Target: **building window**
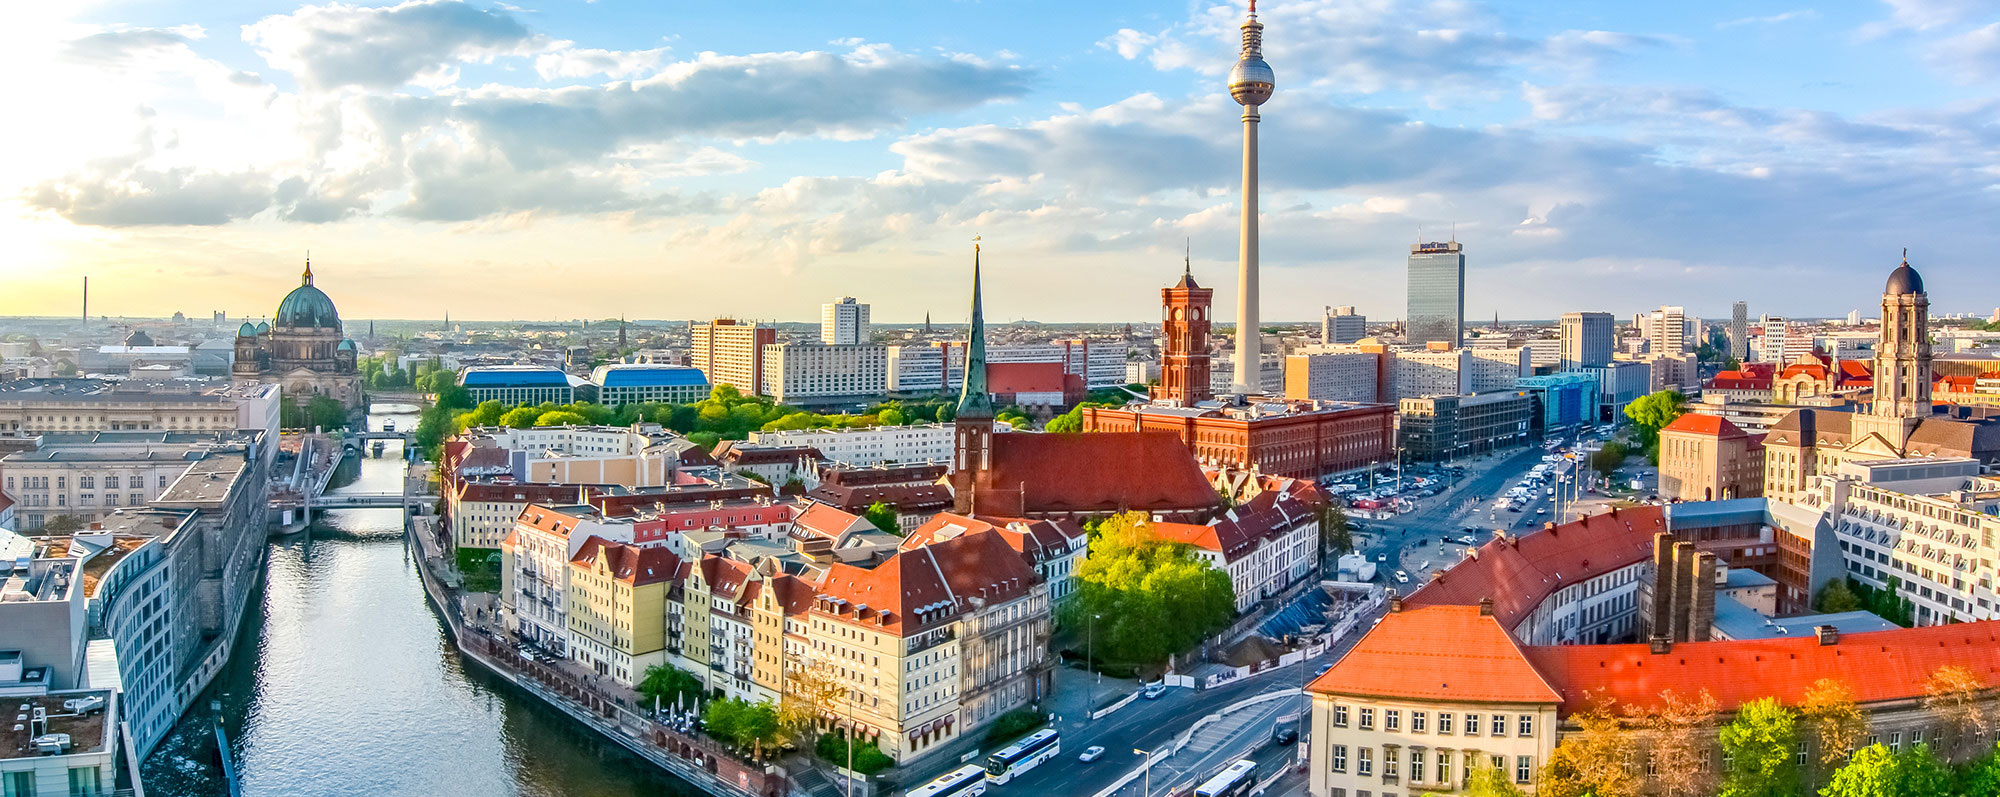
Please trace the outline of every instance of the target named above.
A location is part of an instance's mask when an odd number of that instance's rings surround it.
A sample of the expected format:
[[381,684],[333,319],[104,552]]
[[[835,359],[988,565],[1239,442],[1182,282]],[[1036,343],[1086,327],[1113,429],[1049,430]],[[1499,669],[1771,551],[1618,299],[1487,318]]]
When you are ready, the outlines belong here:
[[1395,747],[1384,747],[1383,752],[1383,770],[1385,779],[1392,779],[1397,777],[1399,769],[1399,749]]
[[1447,712],[1441,712],[1438,716],[1438,733],[1448,735],[1454,733],[1455,715]]
[[1384,732],[1399,732],[1401,728],[1401,712],[1398,710],[1384,710]]
[[1334,705],[1332,712],[1332,721],[1333,727],[1342,728],[1347,727],[1348,721],[1348,708],[1343,705]]
[[1519,715],[1518,722],[1518,735],[1522,737],[1528,737],[1533,735],[1533,715],[1525,715]]
[[1497,737],[1505,736],[1507,731],[1505,714],[1495,714],[1491,716],[1491,735]]
[[1425,758],[1422,749],[1413,749],[1409,762],[1409,778],[1412,783],[1420,783],[1425,781]]
[[1371,708],[1364,707],[1359,710],[1359,730],[1373,730],[1375,710]]
[[1524,784],[1530,782],[1533,772],[1533,757],[1528,755],[1521,755],[1516,757],[1515,778],[1515,783]]
[[1345,773],[1347,765],[1347,747],[1344,745],[1333,745],[1331,753],[1331,771],[1337,773]]
[[1445,751],[1439,751],[1435,753],[1437,783],[1449,785],[1452,781],[1451,776],[1451,761],[1450,754]]
[[1372,758],[1373,748],[1367,747],[1358,747],[1357,751],[1356,774],[1365,778],[1373,775],[1373,763]]

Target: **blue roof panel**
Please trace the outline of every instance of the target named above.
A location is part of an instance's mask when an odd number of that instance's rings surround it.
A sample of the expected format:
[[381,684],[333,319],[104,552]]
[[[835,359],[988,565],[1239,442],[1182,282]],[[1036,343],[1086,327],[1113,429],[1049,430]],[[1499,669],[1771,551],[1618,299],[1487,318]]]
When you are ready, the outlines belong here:
[[669,387],[692,386],[706,387],[708,383],[705,377],[699,369],[683,366],[660,366],[641,368],[617,368],[606,370],[601,387],[645,387],[660,386]]
[[565,387],[569,385],[566,375],[556,369],[545,370],[474,370],[466,372],[462,378],[461,384],[467,387]]

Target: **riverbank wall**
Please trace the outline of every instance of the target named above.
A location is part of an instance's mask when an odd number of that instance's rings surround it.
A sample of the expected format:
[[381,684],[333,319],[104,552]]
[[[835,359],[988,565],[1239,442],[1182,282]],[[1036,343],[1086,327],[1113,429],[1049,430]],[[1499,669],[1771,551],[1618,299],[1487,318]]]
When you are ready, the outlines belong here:
[[790,780],[780,766],[745,763],[709,739],[683,733],[630,710],[591,689],[566,672],[526,658],[505,640],[465,623],[457,601],[439,571],[443,561],[428,527],[432,518],[416,517],[406,520],[406,537],[417,554],[418,571],[429,605],[444,623],[445,631],[463,659],[473,663],[669,773],[710,794],[732,797],[786,797],[791,794]]

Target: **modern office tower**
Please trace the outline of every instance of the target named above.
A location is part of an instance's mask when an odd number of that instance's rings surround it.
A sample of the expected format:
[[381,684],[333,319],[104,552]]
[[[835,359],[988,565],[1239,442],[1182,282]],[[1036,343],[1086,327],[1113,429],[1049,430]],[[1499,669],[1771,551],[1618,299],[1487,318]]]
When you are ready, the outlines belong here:
[[821,343],[828,345],[850,345],[867,343],[871,340],[870,319],[870,305],[857,302],[854,297],[843,297],[837,302],[822,304]]
[[1649,342],[1651,351],[1657,353],[1679,353],[1688,350],[1687,318],[1683,306],[1663,306],[1645,316],[1641,329],[1644,336]]
[[1321,344],[1344,344],[1357,342],[1365,335],[1366,317],[1357,313],[1354,306],[1329,307],[1322,319],[1321,332]]
[[1460,243],[1453,241],[1412,244],[1408,265],[1407,331],[1406,342],[1412,346],[1424,346],[1442,341],[1455,348],[1463,344],[1463,321],[1465,260]]
[[1559,367],[1566,372],[1604,365],[1611,361],[1614,346],[1615,324],[1612,315],[1604,312],[1571,312],[1563,315],[1559,321],[1560,351]]
[[1260,392],[1261,378],[1257,211],[1258,141],[1259,107],[1273,96],[1274,72],[1262,58],[1262,24],[1257,21],[1253,2],[1241,30],[1241,48],[1239,60],[1229,73],[1228,86],[1233,99],[1243,106],[1242,198],[1239,237],[1239,291],[1236,322],[1237,333],[1233,392],[1244,395]]
[[1733,302],[1731,319],[1728,329],[1730,348],[1729,354],[1740,361],[1748,358],[1749,346],[1747,302]]
[[777,342],[775,328],[728,319],[716,319],[710,322],[691,323],[690,364],[704,373],[711,385],[730,385],[745,395],[762,395],[766,393],[762,383],[764,346]]
[[1847,316],[1846,322],[1848,326],[1860,326],[1862,315],[1860,309],[1853,309]]

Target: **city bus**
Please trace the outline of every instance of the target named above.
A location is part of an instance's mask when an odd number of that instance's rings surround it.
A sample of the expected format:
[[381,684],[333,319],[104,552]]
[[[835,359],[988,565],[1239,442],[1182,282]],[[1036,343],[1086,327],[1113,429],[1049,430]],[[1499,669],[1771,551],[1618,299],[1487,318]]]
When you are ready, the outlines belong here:
[[1224,770],[1196,788],[1194,793],[1195,797],[1245,797],[1256,784],[1256,762],[1249,759],[1243,759],[1235,762]]
[[989,756],[986,763],[986,778],[989,783],[995,785],[1005,784],[1015,776],[1026,773],[1044,761],[1060,754],[1059,732],[1052,728],[1044,728]]
[[986,792],[985,774],[979,766],[968,765],[932,781],[907,793],[907,797],[978,797]]

